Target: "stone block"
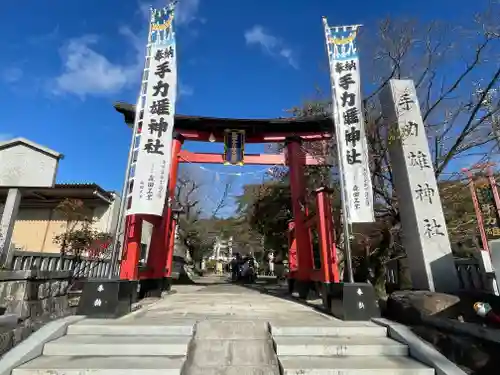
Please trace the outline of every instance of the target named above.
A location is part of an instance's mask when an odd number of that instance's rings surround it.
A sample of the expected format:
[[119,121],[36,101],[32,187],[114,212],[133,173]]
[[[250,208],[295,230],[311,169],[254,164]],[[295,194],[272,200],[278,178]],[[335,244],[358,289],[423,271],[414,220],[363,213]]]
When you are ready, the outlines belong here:
[[42,282],[38,283],[38,290],[37,299],[44,299],[48,297],[49,297],[50,293],[51,282],[49,281],[44,281],[46,282]]
[[14,346],[13,341],[13,331],[12,329],[8,329],[6,330],[0,330],[0,356],[1,356],[8,351]]
[[69,286],[69,272],[37,271],[32,271],[0,271],[0,307],[7,313],[15,314],[21,319],[25,319],[31,316],[38,316],[44,313],[52,313],[56,310],[67,309],[67,301],[59,300],[54,307],[54,301],[47,299],[62,297],[66,298],[66,294]]
[[60,296],[56,297],[50,298],[50,302],[51,304],[50,309],[50,313],[54,314],[58,316],[67,313],[67,312],[69,308],[69,300],[67,296]]
[[69,281],[67,280],[61,280],[60,283],[59,295],[64,295],[68,293],[69,283]]
[[68,279],[72,276],[70,271],[50,271],[28,270],[0,270],[0,281],[27,280],[29,279],[34,280],[45,280]]
[[192,359],[192,365],[199,367],[208,367],[231,366],[237,365],[240,366],[250,366],[254,365],[271,366],[278,365],[278,361],[274,349],[274,345],[272,339],[264,340],[225,340],[193,340],[190,349],[190,355]]
[[29,336],[35,331],[32,321],[29,318],[28,320],[20,324],[19,326],[12,330],[13,334],[13,346],[15,346],[21,342]]
[[38,299],[39,293],[39,286],[40,282],[36,280],[28,279],[29,280],[19,281],[20,282],[25,283],[25,292],[24,299],[28,301],[29,300],[34,300]]
[[221,340],[226,339],[268,339],[270,334],[270,329],[267,322],[247,321],[229,321],[205,320],[207,321],[202,321],[197,324],[195,338],[204,339],[217,339]]
[[18,322],[18,317],[14,314],[2,314],[4,315],[0,315],[0,329],[12,328],[16,326]]
[[27,281],[0,281],[0,306],[4,306],[9,304],[12,300],[18,300],[18,301],[27,299],[26,293],[27,285]]
[[68,296],[60,296],[58,297],[51,297],[40,300],[27,301],[23,300],[13,300],[7,305],[5,313],[17,315],[19,319],[23,320],[30,317],[34,318],[46,314],[54,314],[58,315],[62,312],[68,311],[69,307]]
[[63,272],[19,271],[0,271],[0,307],[4,315],[9,314],[13,315],[15,324],[0,326],[0,355],[14,347],[44,325],[55,319],[69,315],[70,311],[67,293],[69,282],[69,273]]
[[10,314],[14,314],[19,317],[18,318],[23,320],[24,319],[28,318],[30,315],[30,307],[28,301],[23,300],[25,299],[19,300],[12,299],[8,301],[5,299],[5,303],[1,303],[5,309],[5,313]]
[[372,285],[367,283],[337,283],[332,285],[331,290],[332,301],[331,302],[331,311],[332,315],[345,321],[369,321],[370,319],[380,317],[380,313],[374,289]]
[[77,314],[95,318],[116,318],[127,314],[131,312],[131,306],[137,292],[137,282],[125,280],[111,279],[94,279],[86,282],[78,305]]
[[274,366],[230,366],[209,368],[203,367],[197,367],[193,366],[189,368],[188,375],[280,375],[280,369],[278,365]]
[[0,330],[0,356],[4,354],[8,351],[27,338],[34,330],[32,319],[28,319],[14,327],[10,327]]
[[61,281],[59,280],[53,280],[55,281],[51,281],[50,288],[50,297],[56,297],[60,295],[60,289]]

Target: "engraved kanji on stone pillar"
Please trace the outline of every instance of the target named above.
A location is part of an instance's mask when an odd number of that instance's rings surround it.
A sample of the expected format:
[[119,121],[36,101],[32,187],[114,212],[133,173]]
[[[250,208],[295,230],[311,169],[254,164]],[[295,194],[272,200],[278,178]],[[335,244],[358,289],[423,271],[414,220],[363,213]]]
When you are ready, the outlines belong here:
[[390,130],[389,149],[395,187],[398,197],[403,236],[402,240],[408,257],[413,287],[417,289],[445,292],[452,292],[458,290],[458,280],[434,170],[422,117],[413,80],[391,80],[380,95],[383,115]]

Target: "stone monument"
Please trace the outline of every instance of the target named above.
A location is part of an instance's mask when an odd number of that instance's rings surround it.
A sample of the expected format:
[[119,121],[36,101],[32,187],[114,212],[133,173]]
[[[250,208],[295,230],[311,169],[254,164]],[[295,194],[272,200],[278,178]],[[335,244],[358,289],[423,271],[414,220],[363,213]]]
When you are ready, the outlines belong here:
[[380,95],[383,115],[389,127],[389,149],[395,187],[398,197],[403,235],[403,244],[408,258],[413,287],[417,289],[444,292],[455,292],[458,288],[458,280],[439,192],[422,117],[413,80],[391,80]]

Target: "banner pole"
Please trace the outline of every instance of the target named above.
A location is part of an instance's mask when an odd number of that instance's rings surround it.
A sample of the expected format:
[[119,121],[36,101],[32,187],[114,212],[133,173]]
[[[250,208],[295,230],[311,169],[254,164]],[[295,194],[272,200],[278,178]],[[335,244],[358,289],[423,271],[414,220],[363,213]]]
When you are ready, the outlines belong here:
[[[113,240],[111,262],[110,268],[108,272],[108,278],[111,279],[116,275],[116,270],[119,269],[118,260],[121,248],[123,247],[125,241],[120,241],[126,232],[125,221],[128,197],[128,192],[130,181],[130,172],[134,153],[139,121],[141,111],[143,110],[142,101],[143,92],[142,88],[145,83],[144,78],[144,73],[146,65],[141,78],[141,86],[139,98],[136,104],[136,110],[131,143],[130,145],[127,163],[124,182],[122,189],[121,203],[116,224],[114,231],[115,235]],[[146,47],[146,61],[150,57],[151,33],[151,20],[149,24],[148,41]],[[151,7],[150,12],[150,20],[153,9]]]
[[344,173],[344,168],[341,155],[343,146],[338,142],[339,138],[339,132],[337,127],[338,123],[338,112],[335,89],[335,86],[331,69],[331,63],[330,58],[331,52],[329,42],[328,43],[329,28],[326,17],[323,17],[323,21],[326,45],[330,71],[330,77],[332,93],[332,106],[334,129],[336,135],[339,171],[341,194],[341,203],[343,222],[344,248],[345,258],[344,260],[345,264],[343,281],[345,281],[345,276],[347,276],[347,282],[351,283],[354,282],[354,278],[352,262],[352,255],[350,238],[349,217],[346,201],[347,201],[347,195],[345,190]]

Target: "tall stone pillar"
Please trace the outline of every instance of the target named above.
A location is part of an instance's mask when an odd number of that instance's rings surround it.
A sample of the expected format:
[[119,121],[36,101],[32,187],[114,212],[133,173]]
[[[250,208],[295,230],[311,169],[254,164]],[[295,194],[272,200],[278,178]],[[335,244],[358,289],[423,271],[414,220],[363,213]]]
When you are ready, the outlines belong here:
[[431,156],[414,84],[412,80],[391,80],[380,95],[383,115],[389,128],[389,150],[402,227],[402,241],[408,258],[413,287],[417,289],[444,292],[455,292],[458,288],[458,279],[451,248]]
[[12,236],[16,219],[18,214],[20,204],[22,195],[20,189],[16,188],[10,188],[8,193],[0,223],[0,265],[4,266],[8,260],[8,254],[10,249]]

